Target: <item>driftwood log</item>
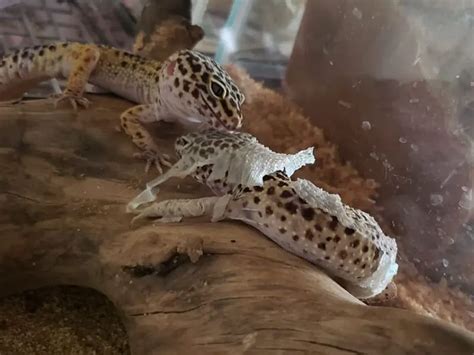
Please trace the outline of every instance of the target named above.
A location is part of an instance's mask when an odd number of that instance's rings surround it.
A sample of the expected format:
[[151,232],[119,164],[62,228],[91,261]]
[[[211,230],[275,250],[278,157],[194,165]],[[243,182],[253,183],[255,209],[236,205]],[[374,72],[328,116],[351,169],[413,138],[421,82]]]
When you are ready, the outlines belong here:
[[[112,300],[123,316],[133,354],[178,353],[193,351],[199,353],[276,353],[309,352],[329,354],[363,353],[470,354],[474,351],[474,338],[472,334],[452,325],[400,309],[367,306],[354,298],[317,268],[281,249],[256,231],[240,223],[225,222],[214,224],[204,220],[194,220],[172,225],[142,225],[135,229],[129,228],[130,216],[124,213],[125,205],[153,175],[143,173],[144,163],[132,158],[135,148],[126,136],[115,129],[120,112],[130,105],[126,101],[106,96],[91,96],[92,108],[75,113],[67,108],[54,110],[49,102],[39,101],[0,107],[0,231],[0,296],[48,285],[67,284],[94,288]],[[163,186],[160,198],[203,196],[210,193],[191,180],[172,180]],[[150,125],[164,151],[170,152],[175,135],[181,133],[174,125]]]

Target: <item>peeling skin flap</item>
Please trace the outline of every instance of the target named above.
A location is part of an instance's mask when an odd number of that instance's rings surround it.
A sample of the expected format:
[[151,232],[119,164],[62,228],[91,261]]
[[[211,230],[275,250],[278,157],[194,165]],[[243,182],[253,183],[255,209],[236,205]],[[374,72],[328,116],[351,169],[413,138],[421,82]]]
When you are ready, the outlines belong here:
[[185,159],[181,159],[174,165],[164,174],[159,176],[146,184],[146,188],[138,195],[134,199],[128,203],[126,210],[129,213],[139,208],[139,206],[155,201],[156,197],[155,197],[159,190],[157,186],[163,183],[169,179],[174,177],[183,178],[192,174],[199,167],[210,163],[206,159],[206,161],[191,163]]
[[[193,154],[188,151],[183,154],[181,159],[164,174],[147,183],[147,187],[127,205],[127,212],[131,212],[137,210],[141,205],[155,201],[156,195],[159,191],[156,187],[166,181],[170,178],[175,177],[183,178],[194,173],[196,169],[202,166],[212,164],[213,166],[212,172],[209,177],[209,181],[220,180],[226,180],[227,184],[233,186],[240,184],[246,186],[263,185],[263,176],[279,170],[284,171],[289,177],[298,169],[307,164],[311,164],[315,162],[312,146],[295,154],[288,154],[276,153],[261,144],[253,137],[236,149],[216,150],[206,157],[202,157],[198,154]],[[202,139],[212,140],[202,133]]]

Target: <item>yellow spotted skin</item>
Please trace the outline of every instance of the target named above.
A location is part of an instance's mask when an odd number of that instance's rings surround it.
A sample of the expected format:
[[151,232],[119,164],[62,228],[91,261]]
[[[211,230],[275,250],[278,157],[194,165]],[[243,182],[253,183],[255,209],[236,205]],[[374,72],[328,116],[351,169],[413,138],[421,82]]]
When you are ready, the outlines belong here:
[[189,124],[203,124],[222,130],[235,130],[240,128],[242,123],[241,105],[244,101],[244,96],[227,72],[210,58],[196,51],[184,50],[176,52],[163,62],[143,58],[134,54],[107,46],[69,42],[57,42],[49,44],[20,49],[0,59],[0,101],[8,99],[14,94],[21,93],[27,87],[51,78],[64,78],[68,80],[65,90],[54,102],[67,100],[74,106],[88,106],[88,101],[83,96],[86,83],[92,83],[140,105],[124,112],[121,116],[121,127],[143,151],[148,161],[156,164],[158,168],[166,163],[166,159],[159,155],[152,138],[142,124],[162,120],[179,122]]

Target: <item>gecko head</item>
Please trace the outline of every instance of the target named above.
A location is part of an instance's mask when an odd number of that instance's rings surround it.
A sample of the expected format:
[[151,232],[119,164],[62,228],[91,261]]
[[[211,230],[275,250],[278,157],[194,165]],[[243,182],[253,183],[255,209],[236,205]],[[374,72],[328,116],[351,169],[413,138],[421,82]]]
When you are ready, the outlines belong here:
[[172,55],[164,64],[161,70],[159,83],[160,87],[161,98],[171,110],[186,118],[197,120],[219,130],[238,130],[242,124],[242,116],[241,107],[245,99],[244,95],[227,72],[211,58],[195,51],[189,50],[181,50]]

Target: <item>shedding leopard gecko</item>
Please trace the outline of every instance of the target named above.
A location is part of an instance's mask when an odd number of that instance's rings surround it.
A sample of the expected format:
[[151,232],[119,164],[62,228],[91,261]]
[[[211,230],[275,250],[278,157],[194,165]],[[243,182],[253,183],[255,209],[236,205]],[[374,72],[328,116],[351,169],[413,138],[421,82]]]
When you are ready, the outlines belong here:
[[215,194],[220,195],[230,192],[239,184],[244,185],[261,185],[263,176],[267,174],[284,168],[290,177],[295,171],[307,164],[313,164],[315,160],[312,146],[295,154],[286,154],[276,153],[259,143],[255,137],[243,132],[225,132],[210,128],[210,129],[190,133],[177,139],[175,145],[175,150],[179,160],[164,174],[149,182],[146,189],[128,204],[127,209],[130,213],[144,204],[154,201],[158,190],[157,186],[172,177],[178,177],[183,178],[191,174],[201,183],[206,184],[206,181],[212,180],[213,184],[209,186]]
[[[384,234],[374,218],[366,213],[343,204],[338,195],[330,194],[304,179],[293,181],[282,171],[271,172],[262,177],[262,184],[250,185],[226,183],[225,179],[216,181],[212,175],[213,164],[209,162],[199,170],[190,174],[199,181],[206,184],[219,195],[197,199],[182,199],[162,201],[144,208],[131,210],[138,215],[132,221],[149,217],[156,217],[161,222],[179,222],[183,217],[212,216],[212,221],[227,219],[239,220],[254,227],[288,251],[324,268],[330,275],[341,280],[347,290],[360,299],[370,299],[388,290],[394,293],[392,280],[398,269],[396,260],[397,248],[395,240]],[[178,149],[187,146],[189,150],[195,147],[188,137],[178,139],[177,144]],[[196,145],[202,148],[203,141]],[[252,164],[258,164],[259,160],[254,160]]]
[[163,62],[143,58],[133,54],[107,46],[69,42],[60,42],[20,49],[0,59],[0,101],[11,95],[17,90],[22,90],[17,94],[22,94],[24,89],[47,79],[58,77],[67,78],[67,84],[63,93],[55,97],[54,104],[66,99],[76,109],[78,105],[87,107],[89,103],[83,95],[86,83],[89,82],[139,104],[121,113],[121,128],[132,137],[133,141],[143,152],[139,155],[147,160],[146,171],[154,163],[161,173],[161,165],[171,166],[166,155],[159,154],[157,146],[143,124],[155,121],[178,121],[184,124],[204,124],[223,130],[235,130],[241,127],[242,119],[241,106],[246,98],[225,70],[210,58],[193,50],[182,50],[175,53]]

